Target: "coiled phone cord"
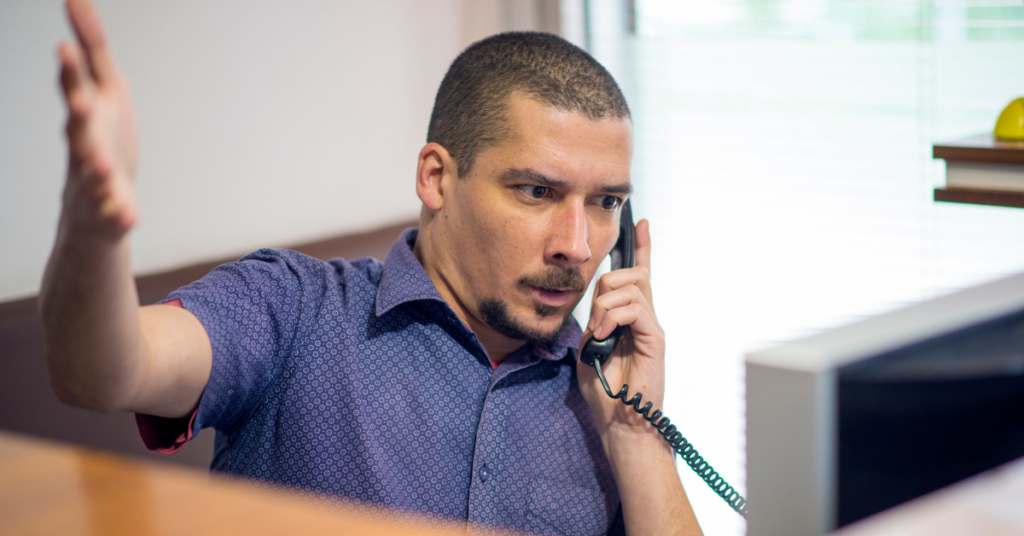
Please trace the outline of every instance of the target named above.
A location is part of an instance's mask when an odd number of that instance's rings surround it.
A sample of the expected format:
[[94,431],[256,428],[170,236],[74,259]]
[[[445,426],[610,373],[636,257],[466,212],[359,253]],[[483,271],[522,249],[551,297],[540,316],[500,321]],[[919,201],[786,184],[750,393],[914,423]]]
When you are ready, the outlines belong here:
[[703,458],[692,445],[663,414],[661,410],[651,411],[653,404],[648,401],[641,409],[642,393],[637,392],[627,402],[628,390],[628,384],[624,384],[618,394],[613,393],[602,370],[601,359],[596,359],[593,364],[599,379],[607,395],[613,399],[620,399],[624,405],[633,406],[634,410],[655,427],[672,447],[675,452],[704,480],[710,488],[730,505],[734,510],[745,518],[747,513],[746,499],[722,478]]

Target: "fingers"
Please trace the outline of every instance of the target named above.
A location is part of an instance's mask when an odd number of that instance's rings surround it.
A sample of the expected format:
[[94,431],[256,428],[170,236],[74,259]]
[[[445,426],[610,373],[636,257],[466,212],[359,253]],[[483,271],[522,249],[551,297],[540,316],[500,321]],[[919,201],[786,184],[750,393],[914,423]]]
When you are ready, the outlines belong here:
[[[644,317],[653,319],[653,311],[648,300],[636,285],[631,285],[599,296],[594,302],[591,312],[591,317],[587,328],[594,332],[594,337],[601,339],[605,338],[616,326],[631,324],[640,316],[630,316],[623,319],[621,309],[632,309],[637,307],[644,312]],[[637,326],[643,331],[647,331],[653,326]],[[625,324],[618,322],[628,320]]]
[[92,155],[77,168],[71,172],[73,177],[69,180],[71,188],[80,193],[74,195],[79,201],[83,201],[89,215],[85,221],[103,231],[113,233],[113,236],[119,236],[130,230],[138,219],[137,207],[133,201],[134,197],[132,186],[128,181],[114,179],[114,171],[108,160],[97,153]]
[[78,89],[82,88],[85,82],[79,70],[79,52],[76,46],[69,42],[65,41],[60,44],[57,51],[58,59],[60,63],[60,81],[62,89],[66,97]]
[[94,79],[101,85],[113,82],[116,78],[116,67],[110,50],[107,44],[105,33],[98,13],[92,4],[87,0],[67,0],[65,8],[74,31],[83,50],[88,69]]
[[58,49],[58,56],[60,63],[60,82],[69,110],[73,117],[81,118],[88,112],[89,96],[91,92],[91,83],[79,48],[72,43],[64,42]]
[[614,270],[605,274],[599,279],[595,289],[595,298],[621,288],[631,285],[635,285],[642,291],[648,302],[653,303],[650,282],[650,276],[647,268],[639,265],[633,268]]
[[633,330],[635,334],[653,332],[653,323],[649,320],[650,316],[641,304],[637,303],[633,303],[628,305],[623,306],[607,311],[604,315],[601,322],[593,332],[593,338],[600,340],[606,338],[617,326],[630,326]]
[[66,129],[69,146],[69,175],[82,183],[91,198],[99,200],[109,197],[109,182],[112,172],[111,166],[107,159],[103,157],[89,131],[89,123],[94,108],[95,91],[81,51],[75,44],[66,42],[58,48],[58,56],[61,64],[60,81],[69,113]]
[[70,147],[71,162],[79,163],[89,152],[89,148],[86,133],[86,126],[93,105],[92,100],[93,92],[82,62],[80,52],[73,44],[63,43],[58,50],[58,55],[61,63],[60,80],[69,114],[66,129]]
[[[95,92],[86,68],[80,49],[72,43],[63,43],[57,52],[61,63],[60,80],[69,114],[66,125],[66,131],[69,147],[69,175],[76,178],[93,177],[90,191],[99,188],[109,174],[109,167],[97,153],[97,147],[89,132],[89,125],[94,106]],[[93,196],[97,196],[100,192],[92,191]]]
[[[648,220],[644,219],[636,225],[636,257],[637,263],[636,267],[610,271],[600,278],[595,290],[588,329],[594,331],[594,337],[601,339],[607,336],[616,326],[632,324],[638,318],[650,318],[651,326],[635,326],[647,330],[657,326],[654,313],[649,271],[651,244]],[[638,307],[642,315],[623,316],[625,312],[610,313],[619,309],[632,310]]]

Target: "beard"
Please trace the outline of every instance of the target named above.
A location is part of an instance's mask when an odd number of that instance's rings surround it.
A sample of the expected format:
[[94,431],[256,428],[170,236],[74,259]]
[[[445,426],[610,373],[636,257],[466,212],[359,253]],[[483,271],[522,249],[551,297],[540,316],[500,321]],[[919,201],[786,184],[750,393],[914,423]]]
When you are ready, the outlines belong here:
[[[480,307],[482,319],[487,325],[499,333],[514,340],[520,340],[540,344],[550,344],[556,341],[560,333],[571,322],[572,314],[566,314],[558,327],[548,332],[532,328],[513,318],[509,311],[509,307],[505,302],[495,298],[486,298],[481,302]],[[538,303],[537,309],[540,316],[553,316],[559,309]],[[546,314],[542,314],[541,308]]]
[[[480,306],[482,320],[490,327],[499,333],[514,340],[520,340],[540,344],[549,344],[554,342],[562,331],[572,320],[571,311],[564,316],[559,326],[547,332],[532,328],[513,317],[506,302],[497,298],[490,297],[482,300]],[[525,276],[518,281],[523,285],[547,288],[568,288],[573,291],[582,292],[587,288],[587,282],[577,268],[561,268],[553,267],[547,273]],[[556,315],[561,308],[540,303],[535,303],[534,312],[541,317],[550,317]]]

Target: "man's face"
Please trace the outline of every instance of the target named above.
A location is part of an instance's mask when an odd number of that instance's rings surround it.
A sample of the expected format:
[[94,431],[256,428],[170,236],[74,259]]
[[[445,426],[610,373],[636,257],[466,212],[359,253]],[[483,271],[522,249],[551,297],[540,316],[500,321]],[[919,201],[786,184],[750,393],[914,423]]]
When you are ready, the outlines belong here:
[[560,332],[601,262],[616,242],[621,205],[631,188],[632,125],[628,119],[591,120],[582,115],[557,110],[520,95],[513,95],[509,104],[510,134],[501,145],[481,151],[469,176],[456,181],[441,213],[447,263],[445,271],[452,275],[448,282],[468,313],[510,339],[550,341]]

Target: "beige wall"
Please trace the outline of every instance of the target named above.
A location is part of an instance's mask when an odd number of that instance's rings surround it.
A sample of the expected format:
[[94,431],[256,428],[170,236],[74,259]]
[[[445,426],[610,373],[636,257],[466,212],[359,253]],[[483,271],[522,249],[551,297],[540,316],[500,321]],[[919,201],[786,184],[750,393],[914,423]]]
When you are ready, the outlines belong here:
[[509,31],[522,31],[533,30],[560,33],[561,19],[560,0],[463,0],[463,40],[468,44],[498,32]]
[[[132,238],[136,272],[147,273],[245,252],[263,246],[279,246],[342,233],[355,232],[417,217],[419,206],[412,184],[417,152],[423,144],[434,93],[450,61],[467,43],[501,30],[558,28],[558,0],[393,0],[376,2],[325,0],[189,0],[162,3],[121,0],[96,0],[123,69],[134,87],[143,147],[137,185],[142,218]],[[54,49],[69,34],[59,1],[10,0],[0,3],[0,246],[6,261],[0,264],[0,302],[35,293],[55,230],[66,155],[61,135],[63,113],[56,87]]]

